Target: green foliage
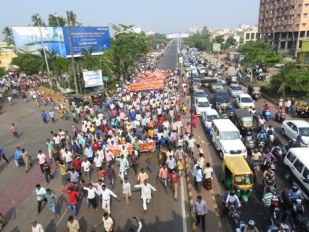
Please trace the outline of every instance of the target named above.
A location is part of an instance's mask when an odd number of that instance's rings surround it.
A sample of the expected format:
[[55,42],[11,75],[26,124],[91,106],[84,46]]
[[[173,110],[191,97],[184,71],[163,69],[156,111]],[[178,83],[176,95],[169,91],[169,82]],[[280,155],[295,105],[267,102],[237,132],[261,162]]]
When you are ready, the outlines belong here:
[[31,17],[31,19],[34,27],[35,26],[46,26],[45,22],[44,22],[39,14],[36,14]]
[[150,47],[150,49],[156,49],[157,44],[160,44],[161,48],[165,46],[169,42],[169,38],[168,40],[164,34],[162,34],[156,33],[156,34],[148,36],[148,43]]
[[272,46],[268,43],[267,43],[262,40],[257,40],[259,41],[253,41],[247,42],[247,43],[240,46],[239,47],[237,51],[245,56],[244,57],[243,63],[247,65],[248,64],[252,65],[251,66],[256,64],[260,64],[264,65],[268,67],[272,66],[277,63],[283,62],[283,58],[272,50]]
[[65,18],[54,14],[49,14],[48,19],[48,26],[53,27],[61,27],[65,26],[66,22]]
[[233,38],[233,36],[231,36],[227,38],[224,45],[223,46],[224,49],[227,49],[231,47],[231,46],[235,46],[237,43],[236,39]]
[[307,93],[309,88],[309,67],[297,66],[294,64],[290,64],[282,69],[279,74],[276,75],[272,77],[270,84],[271,84],[271,89],[276,91],[278,93],[282,93],[285,98],[285,93]]
[[212,44],[211,39],[209,34],[201,35],[197,33],[195,34],[194,34],[184,40],[185,44],[189,46],[190,47],[194,47],[200,50],[205,51],[212,51]]
[[7,72],[4,67],[0,67],[0,77],[1,77],[7,74]]
[[13,35],[12,31],[10,27],[4,27],[2,33],[4,36],[4,41],[9,45],[14,44]]
[[223,45],[223,44],[225,40],[224,41],[224,36],[223,35],[219,35],[215,37],[213,41],[214,43],[218,43],[222,45]]
[[42,63],[40,58],[30,53],[22,53],[24,54],[19,54],[17,57],[13,58],[11,63],[20,67],[21,70],[26,72],[27,73],[31,74],[38,73],[41,69]]

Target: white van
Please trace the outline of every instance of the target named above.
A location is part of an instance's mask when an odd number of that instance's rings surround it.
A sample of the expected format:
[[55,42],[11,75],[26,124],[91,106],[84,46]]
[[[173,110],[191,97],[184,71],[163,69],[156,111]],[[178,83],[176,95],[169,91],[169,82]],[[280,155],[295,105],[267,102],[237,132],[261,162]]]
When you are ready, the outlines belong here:
[[219,152],[219,156],[222,160],[225,156],[231,156],[240,155],[244,157],[245,159],[247,156],[247,152],[246,148],[242,142],[240,133],[236,126],[232,123],[230,119],[217,119],[212,121],[212,127],[210,132],[210,136],[211,140],[214,145],[215,149]]
[[195,111],[198,116],[201,116],[207,109],[211,109],[211,105],[206,97],[200,97],[195,99]]
[[301,189],[304,194],[304,195],[309,196],[309,148],[291,148],[288,152],[284,159],[284,164],[287,169],[284,173],[285,179],[290,182],[295,181],[296,183]]

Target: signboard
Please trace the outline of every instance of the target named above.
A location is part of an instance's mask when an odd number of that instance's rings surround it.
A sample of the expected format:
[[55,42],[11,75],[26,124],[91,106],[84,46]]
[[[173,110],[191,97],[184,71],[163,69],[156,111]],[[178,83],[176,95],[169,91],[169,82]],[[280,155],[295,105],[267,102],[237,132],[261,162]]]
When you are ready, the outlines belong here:
[[133,83],[129,85],[130,92],[134,92],[148,90],[159,89],[163,89],[164,87],[164,80],[162,79],[158,79],[160,80],[154,80],[144,81],[136,83]]
[[103,81],[102,75],[102,71],[101,70],[98,70],[94,71],[84,71],[83,73],[83,77],[85,84],[85,88],[91,87],[104,86]]
[[[112,153],[115,157],[119,156],[121,152],[122,146],[125,146],[129,153],[130,153],[130,155],[133,150],[133,144],[127,143],[128,144],[118,145],[108,145],[106,146],[106,150],[108,150],[112,152]],[[146,143],[140,144],[140,152],[153,152],[155,149],[155,142],[149,142],[151,143]]]
[[103,81],[109,81],[109,77],[107,76],[103,76]]
[[[34,53],[35,54],[39,54],[38,50],[43,47],[50,52],[55,51],[59,56],[66,57],[70,57],[70,35],[68,27],[12,27],[12,31],[14,39],[17,52],[21,53],[26,52]],[[73,56],[82,56],[82,49],[89,50],[91,47],[93,50],[92,54],[96,55],[101,54],[110,47],[110,42],[109,27],[72,27],[71,29],[73,52]]]
[[213,43],[213,52],[220,52],[221,50],[221,44],[217,43]]
[[183,57],[180,56],[179,59],[179,63],[182,64],[183,62]]

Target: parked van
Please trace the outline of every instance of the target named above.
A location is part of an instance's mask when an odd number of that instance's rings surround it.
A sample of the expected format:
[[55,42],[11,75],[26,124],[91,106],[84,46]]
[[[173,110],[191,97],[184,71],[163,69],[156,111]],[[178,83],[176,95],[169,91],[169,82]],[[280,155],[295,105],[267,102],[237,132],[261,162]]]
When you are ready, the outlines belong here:
[[284,163],[288,171],[284,172],[285,179],[292,183],[293,179],[301,189],[306,196],[309,196],[309,148],[290,148],[288,152],[284,159]]
[[226,156],[233,156],[237,155],[242,156],[245,158],[247,157],[247,152],[246,148],[242,142],[240,133],[236,126],[233,124],[231,120],[227,119],[217,119],[212,121],[212,127],[210,133],[210,137],[213,144],[215,148],[219,153],[219,157],[222,159]]

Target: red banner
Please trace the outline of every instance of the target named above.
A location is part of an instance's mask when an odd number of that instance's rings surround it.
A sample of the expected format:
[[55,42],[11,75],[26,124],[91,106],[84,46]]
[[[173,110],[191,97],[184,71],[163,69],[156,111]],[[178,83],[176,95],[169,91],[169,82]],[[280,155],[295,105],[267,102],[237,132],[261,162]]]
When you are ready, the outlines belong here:
[[130,92],[134,92],[146,90],[161,89],[165,88],[164,87],[164,80],[162,79],[160,80],[152,80],[141,82],[130,84],[130,88],[129,86]]
[[[118,145],[108,145],[106,146],[106,150],[110,150],[113,154],[116,157],[120,155],[122,146],[125,146],[128,150],[128,151],[130,154],[133,150],[133,144],[126,143],[128,144]],[[153,152],[155,149],[155,142],[152,142],[148,143],[140,144],[140,152],[144,152],[149,151]]]

